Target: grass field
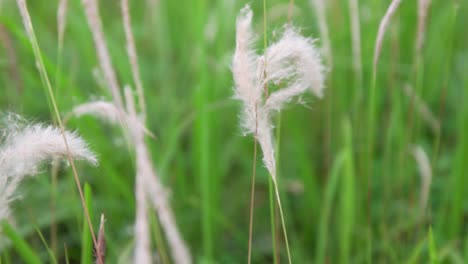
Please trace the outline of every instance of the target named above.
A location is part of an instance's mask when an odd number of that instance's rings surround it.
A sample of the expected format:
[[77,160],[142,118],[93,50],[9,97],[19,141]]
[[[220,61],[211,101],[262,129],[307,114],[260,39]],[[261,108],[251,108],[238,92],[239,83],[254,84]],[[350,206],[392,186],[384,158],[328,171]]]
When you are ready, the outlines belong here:
[[[326,0],[326,10],[317,10],[313,0],[250,1],[254,13],[253,28],[258,34],[258,51],[277,39],[283,24],[290,22],[300,28],[303,36],[317,38],[318,47],[326,47],[319,20],[328,27],[330,52],[323,55],[327,72],[324,98],[320,100],[309,94],[300,99],[304,104],[291,104],[274,118],[278,182],[293,263],[468,263],[468,39],[466,35],[468,4],[466,0],[433,1],[429,7],[423,44],[418,53],[418,1],[403,1],[389,21],[378,62],[374,65],[374,51],[379,25],[391,1],[358,1],[360,37],[353,40],[349,0]],[[145,141],[151,153],[152,164],[167,189],[178,227],[189,248],[195,263],[247,263],[251,183],[255,141],[252,136],[244,137],[239,118],[242,105],[234,98],[234,85],[231,66],[236,43],[236,18],[246,1],[189,1],[130,1],[131,21],[147,108],[146,127],[156,137],[146,136]],[[16,193],[22,197],[11,204],[11,216],[0,228],[0,263],[93,263],[93,245],[72,171],[65,163],[54,178],[51,166],[43,166],[40,174],[23,182]],[[132,263],[134,245],[136,157],[125,130],[90,116],[67,119],[66,128],[78,131],[98,157],[100,166],[92,167],[83,162],[76,163],[95,233],[99,226],[100,215],[105,214],[106,263]],[[63,119],[77,105],[99,99],[110,101],[112,96],[100,67],[92,36],[81,1],[68,1],[63,42],[59,39],[57,21],[57,1],[30,1],[28,6],[40,51],[60,115]],[[38,61],[24,26],[15,0],[2,0],[0,6],[0,118],[12,111],[34,122],[57,123],[47,82],[37,69]],[[287,255],[278,215],[273,202],[269,175],[259,152],[256,161],[252,254],[252,263],[287,263]],[[135,87],[127,52],[120,1],[99,1],[104,34],[121,91],[126,84]],[[157,214],[149,209],[151,249],[156,263],[174,263]]]

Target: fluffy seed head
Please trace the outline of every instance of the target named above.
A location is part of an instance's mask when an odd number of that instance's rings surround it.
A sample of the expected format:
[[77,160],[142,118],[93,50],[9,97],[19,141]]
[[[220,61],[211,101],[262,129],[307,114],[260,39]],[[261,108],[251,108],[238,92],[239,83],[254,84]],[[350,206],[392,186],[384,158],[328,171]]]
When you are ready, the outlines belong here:
[[[254,133],[263,151],[264,162],[274,181],[276,173],[271,118],[273,113],[281,110],[285,104],[300,96],[308,90],[312,91],[320,99],[323,95],[325,75],[325,68],[320,57],[318,49],[314,46],[314,40],[301,36],[293,26],[286,26],[279,40],[266,49],[264,56],[257,55],[253,47],[255,38],[251,28],[253,13],[248,5],[241,10],[237,19],[236,46],[232,67],[235,85],[235,96],[243,102],[242,123],[246,133]],[[264,97],[263,89],[270,84],[279,89]]]
[[[0,151],[0,171],[2,175],[31,175],[36,173],[40,164],[55,157],[66,157],[67,151],[59,128],[51,126],[47,126],[39,124],[34,124],[26,127],[20,130],[7,132],[4,142]],[[88,148],[85,142],[74,132],[65,131],[65,135],[71,152],[71,156],[76,159],[86,160],[93,164],[97,164],[97,160],[94,154]]]
[[279,111],[285,103],[309,90],[313,92],[320,99],[323,95],[325,76],[325,68],[322,63],[318,49],[314,45],[313,39],[302,37],[294,27],[287,26],[280,40],[269,47],[266,52],[266,63],[264,83],[269,83],[283,86],[283,88],[275,92],[271,93],[266,102],[267,108]]
[[[9,209],[8,204],[13,199],[13,195],[19,183],[27,176],[37,174],[41,164],[54,158],[64,158],[67,154],[67,150],[60,129],[52,126],[48,126],[40,124],[28,125],[23,125],[14,121],[11,117],[10,122],[5,129],[1,130],[2,139],[2,144],[0,147],[0,219],[7,218]],[[65,136],[67,140],[71,156],[75,159],[85,160],[95,165],[97,164],[97,158],[89,149],[84,141],[74,132],[65,131]]]
[[256,39],[251,27],[253,13],[247,4],[240,12],[240,14],[237,19],[236,34],[236,49],[233,58],[232,68],[235,85],[235,92],[236,98],[240,99],[244,103],[243,122],[244,122],[243,126],[247,132],[254,133],[256,125],[256,105],[261,100],[262,88],[258,81],[258,57],[253,46]]

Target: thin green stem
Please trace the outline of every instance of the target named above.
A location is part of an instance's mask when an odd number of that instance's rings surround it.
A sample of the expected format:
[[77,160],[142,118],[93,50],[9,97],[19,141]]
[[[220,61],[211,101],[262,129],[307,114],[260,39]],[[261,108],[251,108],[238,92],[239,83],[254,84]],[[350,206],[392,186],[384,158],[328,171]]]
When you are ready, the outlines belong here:
[[269,191],[270,216],[270,220],[272,236],[273,254],[273,260],[275,264],[277,264],[279,259],[279,253],[277,243],[277,237],[276,210],[275,202],[274,189],[273,182],[270,176],[268,183]]
[[[74,178],[79,194],[85,216],[87,220],[88,224],[92,237],[94,245],[97,251],[97,255],[101,256],[99,248],[97,246],[97,242],[95,234],[88,209],[87,210],[86,203],[84,197],[83,191],[80,184],[79,178],[74,161],[71,155],[70,148],[67,139],[65,135],[65,129],[62,122],[60,112],[57,105],[50,80],[49,79],[42,56],[42,52],[41,51],[35,35],[33,27],[27,7],[25,0],[17,0],[17,3],[20,10],[21,15],[23,19],[24,26],[31,44],[33,48],[34,55],[37,61],[39,72],[43,79],[53,106],[55,117],[59,125],[66,150],[67,154],[67,158],[71,166]],[[103,264],[101,259],[98,258],[97,262],[100,264]]]
[[377,69],[377,65],[375,65],[372,72],[372,81],[371,85],[370,94],[368,114],[368,130],[367,155],[365,165],[366,184],[367,200],[367,204],[366,209],[367,213],[367,224],[369,229],[368,238],[369,252],[371,255],[372,243],[372,223],[371,219],[372,197],[372,160],[374,148],[374,133],[375,123],[376,101],[376,87]]
[[[270,210],[271,226],[272,234],[274,263],[279,263],[279,258],[280,258],[279,254],[278,245],[279,238],[278,237],[278,212],[276,209],[272,181],[270,177],[269,184],[269,188]],[[279,147],[280,149],[281,131],[281,113],[278,113],[276,124],[276,130],[275,155],[276,169],[277,173],[276,177],[278,177],[280,154]]]
[[292,263],[291,258],[290,250],[289,245],[287,232],[282,207],[279,193],[277,183],[276,181],[273,181],[275,190],[275,192],[278,204],[280,215],[282,226],[283,233],[285,242],[288,260],[288,263],[290,264]]
[[252,167],[251,188],[250,210],[249,223],[249,230],[248,251],[248,264],[252,263],[251,262],[252,244],[253,222],[254,209],[255,191],[256,166],[257,154],[257,126],[258,128],[257,119],[257,109],[255,106],[255,116],[256,124],[255,131],[254,146],[253,163]]

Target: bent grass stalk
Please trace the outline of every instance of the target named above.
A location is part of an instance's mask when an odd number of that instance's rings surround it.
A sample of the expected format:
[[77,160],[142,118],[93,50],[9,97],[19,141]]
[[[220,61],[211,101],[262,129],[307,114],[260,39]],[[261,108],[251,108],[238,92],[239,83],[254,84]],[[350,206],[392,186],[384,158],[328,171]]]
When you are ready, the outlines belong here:
[[[60,112],[57,105],[53,91],[52,86],[47,73],[45,67],[42,57],[42,53],[36,38],[32,23],[27,7],[26,0],[16,0],[20,12],[27,35],[31,44],[33,48],[33,52],[37,62],[38,70],[44,81],[48,91],[50,99],[52,103],[56,119],[59,125],[65,146],[67,153],[67,158],[71,166],[74,178],[79,194],[85,216],[88,223],[89,229],[91,233],[92,239],[98,255],[100,255],[99,249],[97,246],[97,240],[86,204],[76,168],[74,161],[71,155],[70,148],[67,141],[65,134],[65,130],[62,122]],[[97,261],[99,264],[103,264],[102,260],[98,259]]]
[[[367,178],[366,184],[367,194],[367,220],[369,227],[371,226],[371,212],[372,190],[372,166],[371,161],[374,149],[374,134],[376,114],[376,93],[377,71],[378,64],[383,43],[384,36],[392,17],[400,4],[401,0],[393,0],[387,10],[379,25],[374,52],[373,61],[372,75],[369,98],[369,104],[367,116],[368,135],[367,136],[367,155],[364,166],[366,178]],[[372,231],[370,228],[369,232],[369,252],[372,252]]]
[[[279,259],[279,254],[277,242],[277,234],[276,230],[277,226],[276,221],[276,207],[273,196],[272,183],[271,177],[268,181],[269,196],[270,210],[270,220],[272,241],[273,253],[273,259],[275,264],[277,264]],[[267,30],[267,9],[266,0],[263,0],[263,36],[264,52],[266,52],[268,47]],[[264,93],[266,98],[268,98],[269,91],[267,83],[265,81],[264,88]],[[266,80],[266,66],[263,72],[264,77]],[[288,11],[292,11],[292,10],[290,1],[289,6],[290,6]],[[259,124],[256,119],[256,131]],[[267,63],[267,58],[265,55],[265,66]],[[291,12],[288,12],[288,18],[291,14]],[[285,236],[285,240],[287,241],[287,236]],[[275,163],[277,160],[275,157]],[[256,114],[256,118],[257,120],[257,113]],[[255,110],[257,111],[257,106]],[[256,133],[255,137],[257,135],[257,131]]]

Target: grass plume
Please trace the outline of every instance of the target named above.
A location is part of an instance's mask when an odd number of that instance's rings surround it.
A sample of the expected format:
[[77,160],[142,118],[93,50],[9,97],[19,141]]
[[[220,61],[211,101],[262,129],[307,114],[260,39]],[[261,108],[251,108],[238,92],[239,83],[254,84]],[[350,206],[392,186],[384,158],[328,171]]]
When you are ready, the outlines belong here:
[[[169,244],[174,262],[182,264],[191,264],[191,258],[190,253],[176,225],[175,219],[171,209],[167,193],[160,179],[152,165],[149,151],[144,139],[146,131],[144,124],[145,112],[141,112],[145,107],[142,84],[139,75],[137,64],[136,51],[130,25],[130,20],[127,1],[122,1],[121,6],[124,19],[124,27],[126,32],[127,48],[135,82],[138,87],[137,91],[140,102],[140,113],[136,109],[134,99],[130,87],[125,88],[125,96],[126,110],[123,105],[123,101],[102,30],[102,25],[96,0],[82,0],[83,4],[95,45],[100,64],[109,88],[112,94],[115,107],[119,113],[118,116],[125,120],[124,131],[129,134],[134,148],[136,159],[136,178],[135,191],[137,206],[135,229],[136,242],[134,259],[135,263],[151,263],[149,232],[147,217],[147,199],[157,213]],[[89,111],[87,112],[97,114],[99,111]],[[111,108],[108,104],[107,111]]]
[[[277,200],[279,207],[288,254],[289,263],[291,262],[284,218],[278,188],[275,156],[274,149],[271,118],[273,114],[279,112],[286,104],[309,90],[313,92],[317,97],[321,98],[323,94],[325,75],[325,68],[322,63],[319,52],[316,48],[312,39],[301,36],[293,26],[285,26],[284,31],[278,41],[267,48],[264,55],[257,55],[253,47],[255,36],[251,28],[253,13],[248,5],[241,10],[237,19],[236,48],[233,58],[232,68],[235,84],[235,97],[243,102],[242,126],[247,134],[254,134],[263,152],[263,161],[273,181]],[[269,84],[283,87],[265,96],[263,89]]]
[[14,193],[19,183],[27,176],[33,176],[38,173],[42,164],[57,158],[66,158],[68,153],[74,159],[81,160],[85,160],[94,165],[98,164],[95,154],[88,147],[84,140],[80,138],[76,132],[65,131],[64,135],[68,143],[68,148],[65,146],[60,129],[56,127],[40,124],[22,124],[19,118],[11,115],[7,119],[7,127],[1,131],[2,143],[0,147],[0,219],[5,219],[9,213],[9,204],[14,198]]

